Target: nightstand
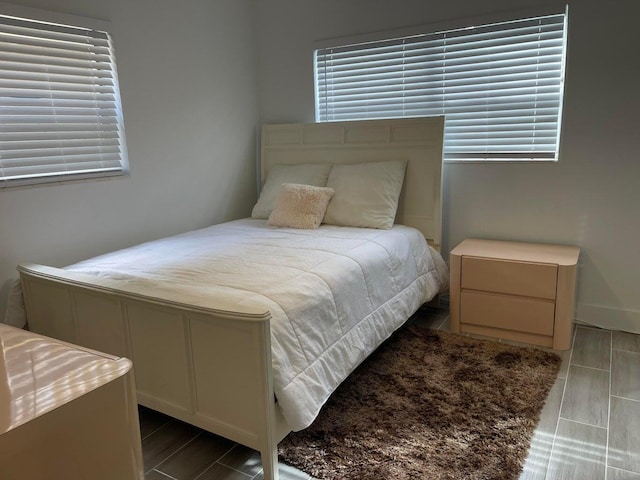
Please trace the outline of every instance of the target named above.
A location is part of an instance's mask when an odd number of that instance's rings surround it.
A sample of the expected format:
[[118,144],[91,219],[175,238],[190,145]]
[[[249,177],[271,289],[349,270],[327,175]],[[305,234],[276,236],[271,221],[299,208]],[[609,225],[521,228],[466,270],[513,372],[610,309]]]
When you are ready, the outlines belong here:
[[450,252],[450,322],[452,331],[501,338],[563,350],[570,348],[575,295],[577,265],[580,249],[574,246],[541,244],[473,239],[466,239]]

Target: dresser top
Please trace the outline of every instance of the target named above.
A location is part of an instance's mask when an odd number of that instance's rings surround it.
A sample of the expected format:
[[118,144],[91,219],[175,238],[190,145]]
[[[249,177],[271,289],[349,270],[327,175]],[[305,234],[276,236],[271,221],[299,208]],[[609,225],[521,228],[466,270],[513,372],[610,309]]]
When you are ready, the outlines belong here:
[[576,246],[564,245],[529,243],[478,239],[466,239],[457,246],[451,252],[452,255],[463,256],[471,256],[504,260],[555,264],[565,266],[577,265],[580,252],[580,248]]
[[127,359],[114,357],[89,350],[9,326],[0,324],[0,435],[12,430],[73,400],[127,373],[133,364]]

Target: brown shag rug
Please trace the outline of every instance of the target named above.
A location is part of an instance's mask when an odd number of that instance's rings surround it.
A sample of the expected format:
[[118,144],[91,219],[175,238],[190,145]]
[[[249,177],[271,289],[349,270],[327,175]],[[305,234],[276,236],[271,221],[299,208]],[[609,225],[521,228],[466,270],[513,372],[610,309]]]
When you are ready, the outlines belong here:
[[531,438],[547,395],[556,378],[560,362],[559,355],[532,348],[523,348],[415,327],[409,327],[399,331],[358,368],[333,394],[313,424],[303,431],[291,433],[279,446],[280,459],[318,479],[384,480],[389,479],[517,479],[522,469]]

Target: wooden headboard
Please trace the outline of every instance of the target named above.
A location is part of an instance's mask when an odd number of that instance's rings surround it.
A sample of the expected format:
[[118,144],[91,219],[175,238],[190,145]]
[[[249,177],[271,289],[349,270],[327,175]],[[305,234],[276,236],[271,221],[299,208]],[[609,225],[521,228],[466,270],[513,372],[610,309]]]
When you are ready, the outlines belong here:
[[262,129],[261,146],[261,178],[263,183],[271,166],[277,164],[322,163],[344,164],[402,159],[408,160],[405,181],[395,222],[419,229],[432,246],[439,248],[441,241],[441,189],[444,116],[433,117],[377,120],[320,123],[264,125]]

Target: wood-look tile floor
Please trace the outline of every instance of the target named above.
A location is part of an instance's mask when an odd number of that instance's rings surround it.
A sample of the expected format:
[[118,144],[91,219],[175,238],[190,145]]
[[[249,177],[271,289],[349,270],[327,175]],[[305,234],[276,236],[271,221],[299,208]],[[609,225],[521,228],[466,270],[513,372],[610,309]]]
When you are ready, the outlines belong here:
[[[604,330],[583,326],[576,326],[572,349],[561,353],[563,361],[558,379],[550,393],[533,438],[526,464],[520,480],[640,480],[640,335]],[[140,406],[140,421],[146,480],[243,480],[263,478],[259,454],[252,450],[146,408]],[[413,323],[426,328],[448,330],[448,310],[441,308],[425,308],[414,318]],[[286,465],[280,465],[281,480],[310,480],[310,476]]]

